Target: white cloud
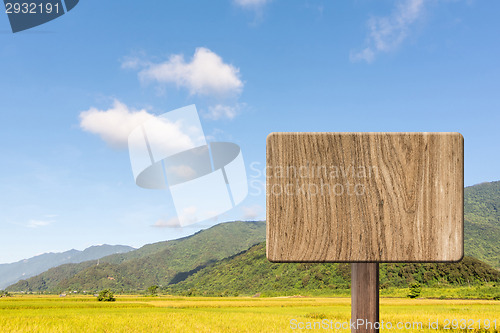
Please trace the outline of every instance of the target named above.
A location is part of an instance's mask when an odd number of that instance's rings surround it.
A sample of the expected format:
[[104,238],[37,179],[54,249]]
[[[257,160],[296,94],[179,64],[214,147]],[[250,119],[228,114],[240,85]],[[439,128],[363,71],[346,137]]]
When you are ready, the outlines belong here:
[[133,53],[129,55],[122,58],[121,63],[121,68],[124,69],[134,69],[136,70],[147,65],[148,63],[144,60],[146,55],[147,54],[143,51],[134,51]]
[[31,228],[35,228],[47,226],[53,223],[55,221],[49,220],[35,220],[33,219],[28,221],[27,227]]
[[[190,61],[186,62],[183,55],[177,54],[171,55],[167,61],[160,63],[151,63],[145,66],[145,68],[139,72],[139,78],[143,81],[155,81],[159,83],[172,83],[189,90],[190,94],[195,95],[211,95],[222,96],[240,93],[243,87],[243,82],[240,80],[239,69],[230,64],[226,64],[220,56],[206,48],[201,47],[196,49],[193,57]],[[131,60],[122,64],[122,66],[131,67],[135,66],[140,63],[135,60]]]
[[206,135],[206,140],[211,142],[220,141],[232,141],[233,139],[231,135],[227,135],[224,131],[218,128],[214,128],[210,134]]
[[255,8],[256,7],[260,7],[264,5],[269,2],[271,1],[269,0],[234,0],[234,3],[242,7],[247,8],[251,7]]
[[365,62],[370,63],[374,60],[375,56],[375,53],[369,46],[361,51],[356,53],[355,52],[351,52],[350,56],[350,60],[353,62],[362,61],[367,61]]
[[263,210],[261,206],[259,205],[254,205],[252,206],[244,206],[241,208],[243,212],[243,219],[254,219],[260,216],[261,216]]
[[[197,222],[201,219],[196,215],[200,212],[199,211],[198,207],[194,206],[188,206],[190,207],[185,207],[180,213],[180,215],[178,215],[179,221],[183,221],[184,225],[188,224],[192,224]],[[209,216],[213,216],[215,214],[210,214],[212,212],[204,212],[209,214],[211,215]]]
[[170,172],[177,176],[179,178],[188,180],[192,179],[197,175],[196,171],[189,166],[187,165],[175,165],[177,166],[172,166],[168,168],[168,172]]
[[[156,227],[161,227],[176,228],[181,227],[181,219],[184,223],[184,225],[189,224],[197,223],[200,219],[196,216],[199,212],[197,206],[190,206],[183,209],[179,216],[168,219],[159,219],[151,226]],[[209,214],[212,212],[206,212]]]
[[114,100],[112,108],[105,110],[100,110],[93,107],[86,111],[80,112],[80,126],[83,130],[100,136],[106,143],[115,148],[123,148],[127,147],[128,137],[131,131],[146,121],[156,117],[145,110],[134,110],[129,108],[118,100]]
[[152,226],[154,227],[163,228],[177,228],[181,227],[179,220],[177,217],[172,217],[174,218],[166,219],[160,219],[155,222]]
[[204,117],[213,120],[217,120],[222,118],[233,119],[238,113],[239,109],[239,105],[233,106],[224,105],[220,104],[218,104],[214,106],[210,106],[207,113],[204,113]]
[[126,69],[138,69],[144,63],[138,57],[134,57],[130,56],[131,57],[125,57],[121,64],[121,68]]
[[174,122],[164,117],[158,117],[152,116],[153,121],[148,120],[147,124],[144,126],[147,133],[148,142],[152,149],[165,156],[188,149],[196,146],[193,141],[201,142],[201,141],[205,142],[202,129],[195,126],[189,127],[189,121],[187,124],[183,124],[183,120],[181,120]]
[[102,140],[114,148],[126,148],[128,144],[128,140],[129,134],[136,128],[148,120],[148,135],[149,143],[166,150],[182,150],[194,146],[191,137],[192,133],[185,133],[181,130],[182,124],[171,122],[164,118],[160,118],[143,110],[134,110],[117,100],[115,100],[111,108],[103,111],[93,107],[86,111],[80,112],[80,126],[83,130],[100,136]]
[[375,58],[376,53],[383,52],[388,52],[397,48],[408,36],[410,27],[420,18],[423,13],[424,5],[426,0],[404,0],[398,4],[396,8],[390,16],[382,17],[372,17],[368,22],[369,31],[368,42],[368,46],[359,52],[351,52],[350,56],[350,60],[354,62],[361,61],[372,62]]

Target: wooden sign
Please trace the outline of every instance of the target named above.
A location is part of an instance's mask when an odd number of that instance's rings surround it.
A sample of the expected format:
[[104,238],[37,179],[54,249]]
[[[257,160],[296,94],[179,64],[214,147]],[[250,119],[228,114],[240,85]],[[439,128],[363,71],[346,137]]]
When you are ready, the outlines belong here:
[[270,261],[281,262],[418,262],[459,261],[463,256],[463,136],[458,133],[271,133],[267,139],[266,193],[267,197],[267,256]]

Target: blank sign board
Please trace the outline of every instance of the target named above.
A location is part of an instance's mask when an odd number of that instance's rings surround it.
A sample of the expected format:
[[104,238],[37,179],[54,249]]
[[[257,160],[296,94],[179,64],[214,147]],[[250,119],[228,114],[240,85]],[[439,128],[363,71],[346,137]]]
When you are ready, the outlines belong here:
[[266,192],[267,198],[267,256],[269,260],[279,262],[414,262],[459,261],[463,256],[463,137],[458,133],[271,133],[267,139]]

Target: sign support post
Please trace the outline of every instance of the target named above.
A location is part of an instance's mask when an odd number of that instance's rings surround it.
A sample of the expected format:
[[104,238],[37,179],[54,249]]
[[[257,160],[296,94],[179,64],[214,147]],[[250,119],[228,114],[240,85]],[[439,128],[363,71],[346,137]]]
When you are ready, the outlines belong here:
[[379,332],[379,263],[351,263],[351,321],[355,323],[356,327],[352,332],[361,333],[368,333]]

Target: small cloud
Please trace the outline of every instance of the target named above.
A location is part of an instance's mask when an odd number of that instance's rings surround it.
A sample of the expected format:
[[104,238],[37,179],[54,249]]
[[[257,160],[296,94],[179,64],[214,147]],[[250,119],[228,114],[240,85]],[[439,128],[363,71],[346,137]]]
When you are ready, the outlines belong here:
[[146,54],[142,51],[137,51],[139,52],[134,52],[131,55],[123,57],[121,61],[121,68],[124,69],[138,69],[147,65],[148,64],[144,59]]
[[179,221],[183,221],[183,225],[192,224],[197,222],[201,219],[197,216],[198,212],[198,208],[195,206],[191,206],[184,208],[178,217],[179,217]]
[[261,7],[270,2],[270,0],[234,0],[234,2],[235,4],[244,8],[257,8]]
[[241,208],[243,213],[243,219],[247,220],[250,219],[254,219],[258,217],[262,214],[263,210],[261,206],[259,205],[254,205],[252,206],[245,206]]
[[231,136],[226,134],[223,130],[218,128],[214,128],[211,132],[210,134],[206,135],[206,140],[210,142],[221,141],[232,141],[232,137]]
[[406,39],[410,32],[410,28],[423,14],[424,5],[427,0],[406,0],[398,4],[398,5],[391,15],[383,17],[373,17],[368,20],[369,33],[367,42],[368,46],[359,52],[351,52],[350,59],[352,62],[361,61],[372,62],[375,58],[376,53],[383,52],[389,52],[395,49]]
[[177,177],[188,180],[193,179],[196,175],[197,174],[195,170],[189,166],[187,165],[175,165],[177,166],[172,166],[168,168],[168,172],[173,174]]
[[[138,74],[141,81],[146,82],[151,81],[165,84],[172,83],[180,87],[188,89],[190,95],[213,95],[218,96],[237,95],[241,92],[244,85],[240,78],[240,70],[232,65],[225,63],[221,57],[207,48],[200,47],[195,50],[193,57],[190,61],[185,61],[183,54],[177,54],[171,55],[167,61],[160,63],[150,63],[146,65],[142,65],[143,69]],[[135,66],[141,67],[139,60],[131,59],[121,65],[130,68]]]
[[179,216],[173,217],[169,219],[159,219],[151,226],[156,227],[178,228],[182,226],[180,221],[182,220],[184,223],[184,225],[194,223],[198,221],[197,216],[198,208],[195,206],[185,207]]
[[137,57],[125,57],[121,64],[121,68],[126,69],[137,69],[144,63]]
[[325,9],[323,4],[317,4],[317,2],[315,1],[306,1],[305,6],[306,9],[314,11],[318,14],[319,17],[322,17]]
[[176,217],[172,217],[174,218],[166,219],[160,219],[155,222],[152,226],[154,227],[161,228],[180,228],[181,226],[178,218]]
[[32,228],[36,228],[48,226],[54,222],[53,220],[36,220],[32,219],[28,221],[27,227]]
[[363,50],[359,52],[351,52],[350,57],[350,61],[352,62],[365,61],[369,63],[373,62],[375,55],[371,48],[368,47]]
[[206,118],[213,120],[217,120],[222,118],[231,119],[235,118],[238,113],[240,108],[239,104],[238,104],[234,106],[230,106],[221,104],[217,104],[217,105],[208,107],[208,112],[207,112],[202,115]]

